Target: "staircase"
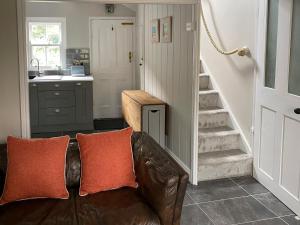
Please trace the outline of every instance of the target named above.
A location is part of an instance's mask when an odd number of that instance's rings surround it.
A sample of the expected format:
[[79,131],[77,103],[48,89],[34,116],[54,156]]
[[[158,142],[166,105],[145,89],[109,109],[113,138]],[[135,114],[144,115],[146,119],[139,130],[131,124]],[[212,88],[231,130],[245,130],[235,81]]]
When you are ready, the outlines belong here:
[[213,87],[209,74],[199,74],[199,116],[198,161],[198,181],[209,180],[232,177],[248,175],[252,174],[252,156],[243,151],[243,145],[239,131],[234,129],[233,123],[231,119],[228,111],[224,108],[218,91],[213,89]]

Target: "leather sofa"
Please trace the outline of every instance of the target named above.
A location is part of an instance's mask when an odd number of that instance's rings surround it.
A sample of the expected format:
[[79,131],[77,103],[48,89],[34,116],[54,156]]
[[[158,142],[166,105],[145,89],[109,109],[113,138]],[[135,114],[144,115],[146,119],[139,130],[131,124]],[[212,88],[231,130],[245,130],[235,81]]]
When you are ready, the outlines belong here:
[[[78,188],[80,180],[80,159],[78,147],[76,140],[70,143],[67,153],[67,157],[66,176],[68,189],[71,197],[67,200],[49,199],[42,199],[28,200],[10,203],[0,206],[0,224],[3,225],[179,225],[184,197],[188,180],[188,176],[184,171],[151,137],[144,133],[134,133],[132,140],[136,176],[139,184],[139,189],[125,188],[89,195],[81,198],[78,194]],[[0,188],[3,189],[7,160],[6,145],[0,145]]]

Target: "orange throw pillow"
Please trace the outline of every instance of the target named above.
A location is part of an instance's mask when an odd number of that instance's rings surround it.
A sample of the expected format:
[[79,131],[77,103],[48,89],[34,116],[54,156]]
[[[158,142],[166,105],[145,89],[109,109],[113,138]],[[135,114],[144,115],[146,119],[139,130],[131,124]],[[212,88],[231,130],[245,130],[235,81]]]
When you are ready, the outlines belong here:
[[97,192],[105,191],[127,186],[136,188],[137,184],[135,181],[135,176],[131,142],[132,128],[127,128],[122,130],[92,134],[77,134],[77,139],[79,144],[81,163],[80,197]]
[[66,154],[69,141],[69,137],[67,136],[62,137],[43,139],[28,139],[28,140],[11,137],[7,137],[7,155],[8,163],[4,188],[4,190],[0,200],[0,205],[14,201],[38,198],[58,198],[67,199],[69,194],[66,188],[65,170],[66,164]]

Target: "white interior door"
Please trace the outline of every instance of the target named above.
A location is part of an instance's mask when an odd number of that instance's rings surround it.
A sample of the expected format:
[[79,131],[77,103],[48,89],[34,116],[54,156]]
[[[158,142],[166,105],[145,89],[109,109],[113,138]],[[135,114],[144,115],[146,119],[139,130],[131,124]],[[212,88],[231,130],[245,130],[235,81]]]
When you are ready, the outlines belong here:
[[255,162],[254,173],[258,180],[274,193],[274,194],[297,214],[300,215],[300,108],[300,69],[300,0],[262,0],[260,3],[260,18],[258,55],[259,71],[257,79],[256,88],[255,128],[254,147]]
[[135,63],[134,50],[134,19],[93,19],[91,22],[91,63],[92,73],[94,77],[94,118],[118,118],[122,116],[121,109],[121,91],[128,89],[132,89],[134,86],[134,67]]

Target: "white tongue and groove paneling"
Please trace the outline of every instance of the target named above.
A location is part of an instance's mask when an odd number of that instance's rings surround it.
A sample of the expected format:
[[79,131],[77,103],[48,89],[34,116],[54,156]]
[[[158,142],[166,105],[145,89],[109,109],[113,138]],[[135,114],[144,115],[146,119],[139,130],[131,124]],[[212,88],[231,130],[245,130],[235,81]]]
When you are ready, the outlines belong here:
[[[176,155],[189,169],[191,160],[191,136],[192,104],[193,68],[193,42],[194,32],[186,32],[186,23],[192,21],[193,13],[193,5],[168,5],[146,4],[144,9],[145,13],[145,59],[144,63],[145,71],[145,82],[144,86],[146,91],[168,103],[169,107],[167,128],[168,132],[166,147]],[[172,16],[173,22],[173,30],[172,43],[151,43],[151,20],[163,18],[167,16]]]

